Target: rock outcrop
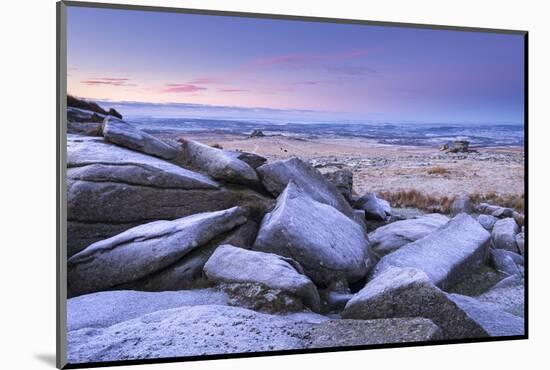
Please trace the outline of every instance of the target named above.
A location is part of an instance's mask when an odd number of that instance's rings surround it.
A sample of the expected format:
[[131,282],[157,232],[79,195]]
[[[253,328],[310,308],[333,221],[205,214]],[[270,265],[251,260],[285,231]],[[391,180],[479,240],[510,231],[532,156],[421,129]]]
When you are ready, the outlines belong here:
[[86,328],[105,328],[121,322],[130,320],[157,311],[187,306],[210,305],[226,305],[228,299],[225,293],[216,289],[200,289],[196,290],[190,290],[155,292],[144,292],[128,290],[107,291],[88,294],[68,299],[67,304],[67,331],[71,331]]
[[[217,248],[204,266],[204,271],[208,279],[216,283],[235,285],[250,284],[262,286],[250,290],[250,286],[246,289],[232,287],[229,291],[236,292],[261,293],[260,297],[256,294],[240,296],[235,297],[238,302],[248,302],[247,306],[254,305],[264,300],[270,303],[270,311],[281,311],[286,309],[285,301],[296,299],[300,300],[307,307],[318,312],[320,308],[320,300],[316,287],[310,279],[305,276],[300,265],[291,259],[268,253],[247,250],[229,245],[223,245]],[[280,291],[284,295],[288,296],[287,300],[278,296],[272,303],[269,298],[276,296],[275,292]]]
[[525,314],[525,282],[523,276],[517,274],[507,277],[496,284],[487,291],[475,297],[479,301],[491,304],[498,309],[523,318]]
[[490,232],[492,231],[494,225],[498,219],[495,217],[491,215],[480,214],[477,219],[478,219],[478,221],[484,228]]
[[336,187],[349,203],[352,199],[353,177],[352,171],[344,169],[340,169],[333,172],[324,173],[323,176],[331,183]]
[[367,193],[355,201],[354,208],[366,211],[365,212],[365,216],[367,219],[384,221],[389,219],[392,213],[390,204],[386,200],[378,198],[374,193]]
[[523,335],[525,327],[524,319],[501,310],[490,304],[481,302],[471,297],[451,293],[448,297],[474,321],[486,331],[489,335],[494,337],[511,336],[516,336]]
[[291,181],[278,199],[274,210],[266,215],[263,220],[253,250],[273,253],[294,259],[303,267],[306,274],[317,284],[326,286],[335,281],[340,280],[351,282],[361,279],[366,275],[369,256],[368,240],[363,228],[355,222],[329,205],[314,200],[306,193]]
[[342,315],[343,318],[362,319],[397,318],[414,317],[423,317],[431,320],[442,329],[444,338],[475,338],[486,337],[488,333],[459,308],[449,299],[447,294],[435,286],[424,272],[409,268],[390,268],[369,283],[347,303]]
[[523,270],[524,260],[522,256],[516,253],[507,250],[501,249],[491,249],[491,259],[492,263],[496,270],[503,273],[507,275],[514,275],[519,274],[523,275]]
[[257,170],[266,189],[276,196],[283,192],[283,191],[291,180],[309,196],[316,201],[322,203],[332,206],[342,213],[349,217],[353,217],[353,211],[351,207],[336,187],[327,180],[323,176],[320,172],[299,158],[294,157],[289,159],[268,163],[257,168]]
[[426,273],[430,280],[436,285],[445,289],[479,268],[487,260],[490,235],[477,221],[467,214],[460,214],[451,219],[448,223],[437,230],[418,240],[402,247],[398,250],[383,257],[374,268],[371,274],[371,278],[377,277],[390,268],[395,267],[409,267],[418,269]]
[[498,249],[503,249],[514,252],[518,252],[518,247],[516,241],[516,235],[519,231],[519,227],[513,218],[508,217],[508,218],[501,219],[495,222],[492,231],[492,239],[494,247]]
[[184,139],[179,139],[181,146],[181,151],[180,158],[181,162],[207,174],[214,179],[230,183],[249,185],[255,184],[259,182],[258,176],[255,170],[245,162],[228,153],[221,149],[215,148],[192,140]]
[[174,290],[180,290],[210,287],[213,283],[207,279],[203,272],[204,265],[217,248],[221,245],[230,244],[248,249],[252,247],[258,231],[258,225],[255,221],[248,220],[245,224],[241,225],[236,228],[213,239],[209,242],[193,250],[177,262],[166,268],[133,282],[121,285],[119,289],[133,289],[149,291]]
[[450,220],[446,216],[439,214],[430,214],[410,219],[393,222],[387,225],[378,228],[369,234],[370,245],[372,253],[380,258],[397,250],[407,244],[422,238],[433,232],[446,224]]
[[68,285],[69,297],[92,292],[111,289],[119,285],[138,280],[170,266],[182,259],[187,254],[205,244],[221,234],[228,232],[234,228],[245,223],[246,219],[244,210],[238,207],[222,211],[198,214],[171,221],[157,221],[135,227],[113,237],[95,243],[70,258],[67,263],[68,271]]
[[103,135],[106,140],[112,143],[134,150],[147,154],[166,159],[174,159],[178,154],[178,150],[170,145],[143,131],[138,129],[130,124],[114,117],[109,116],[104,120],[102,129]]
[[418,318],[407,318],[387,320],[330,320],[323,316],[314,314],[271,315],[237,307],[214,305],[202,305],[190,307],[182,307],[155,312],[105,328],[86,328],[70,331],[68,335],[68,362],[73,363],[114,361],[123,359],[128,360],[239,353],[247,353],[316,348],[337,347],[349,345],[366,345],[388,343],[406,343],[440,339],[440,330],[429,320]]
[[272,207],[273,200],[252,190],[237,186],[223,186],[205,175],[185,169],[161,159],[109,144],[99,138],[94,138],[69,135],[67,145],[67,183],[68,255],[71,256],[94,242],[108,238],[132,227],[155,220],[170,220],[202,212],[222,210],[238,205],[246,209],[259,220],[266,211]]

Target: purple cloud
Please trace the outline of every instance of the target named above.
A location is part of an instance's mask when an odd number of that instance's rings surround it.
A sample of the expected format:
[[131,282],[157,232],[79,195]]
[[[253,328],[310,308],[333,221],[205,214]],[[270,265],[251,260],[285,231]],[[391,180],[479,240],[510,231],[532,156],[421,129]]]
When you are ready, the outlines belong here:
[[163,93],[188,93],[195,92],[203,90],[206,90],[206,88],[198,86],[191,84],[177,84],[171,83],[165,85],[168,87],[162,90]]

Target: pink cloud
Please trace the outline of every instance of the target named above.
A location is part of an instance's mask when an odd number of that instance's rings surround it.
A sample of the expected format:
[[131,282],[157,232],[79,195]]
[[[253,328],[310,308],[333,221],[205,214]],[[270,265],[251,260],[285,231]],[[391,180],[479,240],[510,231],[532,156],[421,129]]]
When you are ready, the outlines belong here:
[[199,77],[188,82],[189,84],[200,85],[217,84],[221,84],[224,82],[219,79],[214,77]]
[[198,86],[191,84],[176,84],[170,83],[172,84],[166,84],[167,88],[163,89],[162,92],[165,93],[188,93],[195,92],[203,90],[206,90],[206,88]]
[[99,77],[95,78],[88,78],[90,79],[79,81],[83,84],[90,85],[88,86],[100,85],[123,86],[135,86],[137,85],[128,83],[129,79],[127,78],[104,77]]
[[247,92],[250,90],[240,89],[221,89],[217,91],[222,92],[229,93],[242,92]]

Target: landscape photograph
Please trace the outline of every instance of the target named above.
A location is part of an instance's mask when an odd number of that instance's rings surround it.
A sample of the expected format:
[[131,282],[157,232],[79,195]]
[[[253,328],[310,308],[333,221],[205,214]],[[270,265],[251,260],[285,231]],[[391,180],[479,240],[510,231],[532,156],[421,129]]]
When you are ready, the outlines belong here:
[[66,129],[66,179],[67,363],[78,364],[295,352],[526,338],[526,209],[525,34],[514,32],[267,17],[67,6]]

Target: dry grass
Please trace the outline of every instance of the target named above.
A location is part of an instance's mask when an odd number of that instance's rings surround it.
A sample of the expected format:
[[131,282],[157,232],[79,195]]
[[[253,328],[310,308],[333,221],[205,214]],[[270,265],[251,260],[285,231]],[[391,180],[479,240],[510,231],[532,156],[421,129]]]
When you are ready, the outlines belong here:
[[427,171],[428,174],[433,175],[445,175],[450,173],[450,171],[445,168],[441,166],[436,166],[429,168]]
[[[424,193],[416,189],[408,189],[410,190],[384,191],[377,193],[380,197],[388,201],[394,207],[414,207],[429,212],[434,212],[446,214],[450,213],[451,206],[456,196],[440,196]],[[503,195],[492,192],[483,194],[477,193],[469,194],[474,206],[484,202],[505,207],[512,208],[519,212],[524,212],[524,194],[505,194]]]
[[482,194],[477,192],[475,192],[469,195],[474,204],[485,203],[493,204],[514,209],[518,212],[524,212],[525,204],[525,200],[524,193],[518,194],[499,194],[495,192],[490,192]]

